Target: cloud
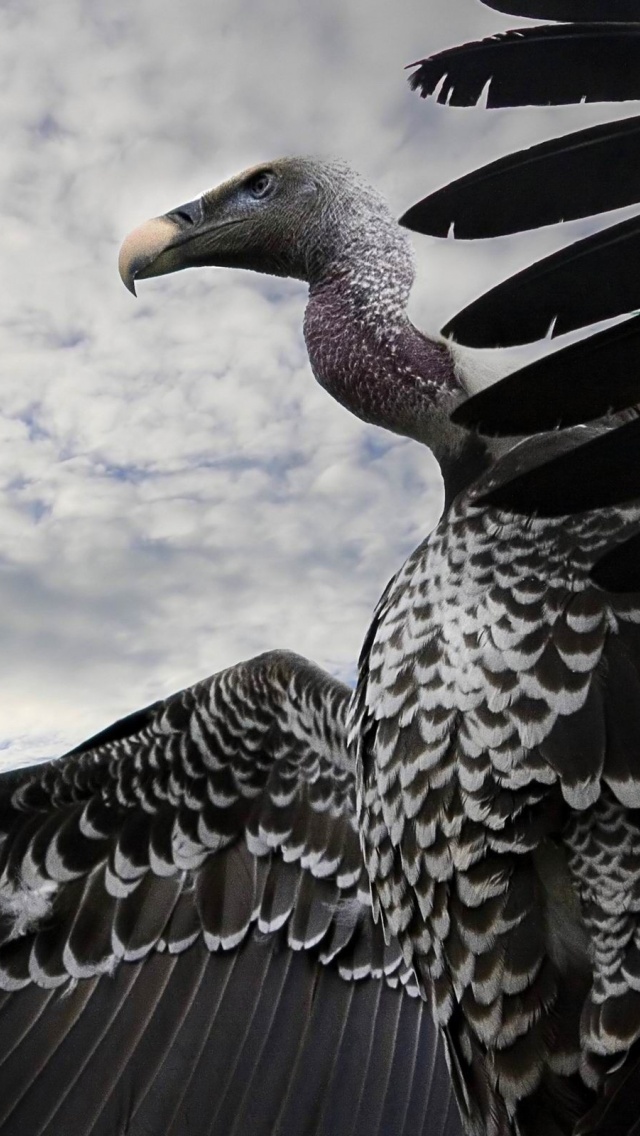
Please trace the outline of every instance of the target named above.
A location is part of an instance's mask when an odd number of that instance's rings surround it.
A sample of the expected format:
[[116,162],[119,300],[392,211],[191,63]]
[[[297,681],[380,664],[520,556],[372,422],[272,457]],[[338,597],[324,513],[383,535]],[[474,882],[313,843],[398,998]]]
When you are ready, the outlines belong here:
[[[256,0],[141,0],[137,4],[75,0],[49,7],[23,1],[0,10],[0,124],[4,141],[4,187],[1,201],[5,270],[0,311],[0,608],[2,615],[0,754],[12,762],[60,752],[118,716],[244,657],[276,645],[296,649],[350,680],[371,611],[389,576],[435,522],[440,506],[439,471],[424,449],[353,420],[312,380],[300,332],[306,290],[298,283],[209,270],[144,283],[137,303],[123,290],[115,268],[119,240],[139,220],[164,211],[258,160],[287,153],[330,153],[346,158],[383,189],[398,214],[435,186],[493,156],[585,122],[581,107],[556,116],[543,111],[508,112],[454,111],[422,102],[408,91],[403,66],[419,56],[510,23],[473,1],[326,0],[321,6],[281,0],[266,6]],[[566,239],[550,232],[479,247],[416,238],[420,272],[411,310],[418,325],[430,331],[492,281]]]

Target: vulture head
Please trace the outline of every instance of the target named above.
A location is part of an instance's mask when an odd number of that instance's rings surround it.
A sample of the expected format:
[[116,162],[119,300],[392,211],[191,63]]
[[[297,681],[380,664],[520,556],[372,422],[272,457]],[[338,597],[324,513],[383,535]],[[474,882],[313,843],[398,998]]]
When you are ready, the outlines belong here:
[[303,157],[287,157],[253,167],[199,197],[139,226],[123,242],[119,264],[122,280],[135,295],[135,281],[201,265],[238,268],[299,279],[309,284],[309,302],[305,314],[304,333],[312,370],[319,383],[337,400],[363,420],[427,444],[440,462],[449,499],[481,471],[491,458],[486,443],[450,423],[450,411],[477,388],[478,370],[463,364],[454,346],[437,336],[428,337],[414,327],[405,311],[414,277],[414,259],[408,233],[396,222],[382,196],[344,162]]
[[407,293],[413,278],[411,248],[407,237],[393,217],[382,197],[345,163],[301,157],[289,157],[257,165],[213,188],[198,198],[138,227],[127,237],[121,249],[119,267],[124,284],[135,294],[135,280],[171,273],[189,267],[212,266],[247,269],[263,273],[300,279],[313,285],[368,258],[375,246],[378,257],[402,259],[407,277]]

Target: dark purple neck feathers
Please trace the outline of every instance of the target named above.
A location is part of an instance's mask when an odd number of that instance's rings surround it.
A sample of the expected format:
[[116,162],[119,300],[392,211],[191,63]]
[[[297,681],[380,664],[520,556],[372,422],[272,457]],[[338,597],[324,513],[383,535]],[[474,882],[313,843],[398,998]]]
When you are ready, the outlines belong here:
[[456,427],[450,422],[449,413],[464,392],[447,345],[427,338],[412,325],[399,298],[389,294],[388,303],[379,289],[372,304],[357,283],[345,274],[312,286],[304,322],[304,334],[310,361],[316,379],[336,400],[361,419],[426,444],[439,462],[444,477],[446,505],[488,465],[487,449],[479,439]]

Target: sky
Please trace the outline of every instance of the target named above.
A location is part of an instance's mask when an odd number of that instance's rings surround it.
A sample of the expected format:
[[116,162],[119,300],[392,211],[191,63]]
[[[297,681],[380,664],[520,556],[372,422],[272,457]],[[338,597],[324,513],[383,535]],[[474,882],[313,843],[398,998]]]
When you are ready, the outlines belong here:
[[[502,111],[440,107],[409,92],[404,65],[442,48],[514,25],[476,0],[201,0],[63,0],[47,6],[32,0],[0,0],[0,129],[4,144],[0,194],[4,264],[0,286],[0,757],[5,766],[62,753],[115,719],[237,661],[274,647],[295,649],[352,683],[359,649],[377,598],[406,555],[434,525],[441,507],[439,469],[425,448],[358,422],[316,385],[309,369],[301,331],[306,291],[301,283],[218,269],[195,270],[140,283],[137,301],[121,286],[116,267],[119,244],[130,228],[191,198],[255,162],[297,152],[345,158],[381,189],[398,215],[432,189],[496,156],[596,120],[630,113],[629,108]],[[581,231],[574,226],[490,242],[458,243],[415,236],[419,276],[409,310],[418,327],[431,332],[485,288]],[[513,365],[499,352],[497,370]]]

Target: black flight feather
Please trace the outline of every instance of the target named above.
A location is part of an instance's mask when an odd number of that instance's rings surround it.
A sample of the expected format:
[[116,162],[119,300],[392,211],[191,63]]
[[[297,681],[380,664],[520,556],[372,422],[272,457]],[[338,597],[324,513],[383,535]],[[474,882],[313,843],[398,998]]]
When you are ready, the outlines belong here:
[[435,236],[446,237],[452,229],[455,239],[490,238],[584,217],[630,205],[640,200],[640,163],[637,158],[640,141],[640,116],[603,124],[556,138],[503,157],[452,182],[421,200],[402,216],[400,223],[412,230]]
[[[193,1118],[195,1096],[199,1088],[198,1074],[200,1061],[212,1045],[212,1038],[225,1036],[218,1032],[218,1011],[225,992],[232,996],[247,956],[241,957],[235,952],[213,955],[202,968],[202,960],[207,951],[203,943],[197,943],[193,950],[184,953],[179,959],[180,966],[197,967],[198,981],[193,998],[189,1002],[186,1014],[181,1014],[179,1028],[171,1048],[168,1060],[157,1078],[145,1108],[146,1114],[154,1119],[163,1133],[179,1133],[181,1119]],[[217,1078],[209,1081],[215,1099],[223,1084]],[[252,958],[254,968],[259,964],[259,958]]]
[[640,23],[587,23],[582,25],[545,25],[512,30],[478,41],[451,48],[419,62],[410,79],[411,86],[424,98],[435,94],[439,103],[457,106],[472,106],[479,102],[487,85],[486,104],[488,108],[539,105],[543,106],[589,102],[623,101],[640,97]]
[[[202,1125],[205,1133],[211,1130],[229,1132],[233,1126],[235,1103],[234,1083],[244,1047],[264,1038],[264,1000],[278,995],[282,979],[279,972],[282,965],[287,969],[290,958],[283,959],[268,949],[255,955],[253,965],[240,989],[237,982],[238,972],[242,965],[242,959],[238,957],[231,975],[232,981],[226,983],[220,996],[211,1008],[211,1028],[219,1032],[219,1038],[225,1040],[213,1052],[207,1043],[195,1063],[187,1096],[173,1122],[183,1120],[185,1111],[199,1117],[207,1116],[207,1126]],[[216,1097],[212,1100],[211,1083],[218,1085]],[[179,1122],[175,1128],[176,1136],[183,1130]],[[168,1125],[168,1131],[173,1134],[174,1128]]]
[[205,940],[210,949],[228,948],[237,945],[247,932],[255,906],[257,875],[255,858],[248,853],[244,845],[237,845],[207,859],[198,874],[196,882],[196,903],[205,935]]
[[111,954],[112,930],[116,901],[107,891],[104,880],[104,866],[98,866],[86,880],[82,897],[77,906],[76,914],[68,937],[66,952],[69,957],[67,969],[72,968],[73,977],[92,975]]
[[583,326],[640,309],[640,275],[636,267],[640,260],[640,218],[636,216],[581,240],[535,263],[489,290],[453,317],[443,328],[443,334],[472,347],[505,347],[541,339],[550,334],[555,337]]
[[[333,1101],[340,1080],[336,1076],[336,1061],[342,1035],[349,1017],[350,1004],[341,998],[338,991],[328,981],[324,973],[320,978],[307,1019],[303,1043],[315,1033],[322,1034],[328,1059],[325,1068],[325,1087],[321,1088],[312,1072],[308,1062],[314,1057],[306,1044],[300,1045],[278,1121],[284,1127],[295,1130],[296,1124],[300,1125],[302,1118],[331,1114]],[[363,996],[369,1003],[371,993],[367,989]],[[351,986],[350,1001],[354,996],[357,987]],[[316,1129],[310,1124],[308,1131],[312,1132]],[[321,1130],[326,1127],[323,1122]]]
[[527,18],[557,21],[595,22],[627,22],[640,21],[640,3],[636,0],[480,0],[485,6],[506,14]]
[[296,904],[289,921],[288,932],[288,943],[295,949],[309,948],[323,940],[331,923],[339,892],[332,884],[328,884],[321,880],[316,880],[306,871],[303,875],[297,897]]
[[[175,1078],[177,1061],[173,1047],[180,1042],[181,1033],[195,999],[199,996],[207,966],[207,953],[199,951],[193,959],[179,959],[172,968],[164,959],[155,965],[170,972],[170,978],[153,1007],[153,1014],[147,1017],[146,1028],[135,1049],[127,1073],[128,1083],[116,1086],[103,1117],[103,1123],[108,1124],[115,1112],[120,1114],[123,1110],[121,1100],[125,1098],[133,1131],[139,1114],[143,1116],[150,1132],[164,1132],[164,1110],[166,1106],[166,1093],[175,1095],[177,1086]],[[113,1117],[112,1126],[115,1132],[119,1131],[116,1117]],[[184,1035],[181,1043],[185,1050]]]
[[[63,1132],[64,1128],[52,1128],[49,1122],[68,1091],[81,1073],[95,1046],[95,1027],[91,1013],[83,1012],[91,1006],[97,985],[97,979],[82,982],[68,993],[55,992],[42,1015],[33,1025],[21,1042],[2,1063],[3,1094],[0,1103],[0,1132],[5,1136],[20,1136],[24,1133]],[[121,981],[110,1016],[117,1013],[128,991]],[[100,1033],[108,1031],[110,1020],[109,1016],[100,1021]],[[130,969],[122,980],[130,983],[136,976]],[[34,1097],[39,1100],[39,1108],[33,1113]],[[69,1051],[68,1040],[72,1042],[73,1057]]]
[[640,464],[637,459],[640,443],[640,418],[636,418],[618,429],[599,436],[509,480],[488,491],[480,499],[483,503],[521,513],[552,517],[612,506],[640,497]]
[[[20,1045],[32,1028],[37,1026],[48,1005],[56,1003],[58,996],[53,989],[45,990],[33,984],[21,991],[19,999],[3,990],[1,1006],[3,1034],[0,1050],[0,1076],[4,1075],[2,1069],[3,1064]],[[84,986],[88,993],[89,982]]]
[[[379,1136],[381,1131],[382,1113],[389,1084],[394,1046],[398,1036],[399,1019],[403,1005],[399,999],[395,1021],[378,1013],[376,1017],[376,1028],[371,1037],[366,1053],[368,1065],[368,1074],[363,1078],[359,1104],[360,1113],[372,1136]],[[384,988],[381,987],[381,1002],[384,997]],[[434,1126],[437,1122],[435,1115],[433,1117]],[[436,1059],[436,1050],[432,1056]]]
[[29,965],[30,972],[37,975],[39,980],[43,987],[48,986],[55,987],[68,983],[68,974],[63,960],[64,940],[60,933],[60,928],[55,926],[48,929],[44,929],[39,931],[33,943]]
[[[255,1097],[254,1076],[269,1076],[274,1065],[273,1052],[297,1012],[303,1019],[307,1016],[312,996],[307,983],[294,965],[292,956],[287,952],[272,959],[252,1009],[250,1024],[237,1055],[232,1071],[213,1111],[214,1122],[230,1136],[241,1136],[254,1130],[254,1124],[247,1123],[252,1113],[255,1123],[259,1123],[260,1103]],[[295,1053],[303,1027],[299,1020],[291,1031],[292,1035],[288,1040],[290,1062],[295,1059]],[[277,1105],[277,1098],[282,1091],[277,1076],[270,1093],[269,1110],[272,1117]]]
[[577,425],[640,404],[640,317],[636,316],[594,335],[538,359],[479,392],[456,408],[451,416],[455,423],[491,436],[503,436],[529,434]]
[[274,860],[271,867],[264,889],[259,914],[259,929],[265,932],[279,929],[288,918],[294,906],[300,882],[300,874],[297,868],[290,864]]
[[163,938],[170,952],[179,952],[192,944],[202,931],[200,918],[190,893],[182,892],[177,902],[170,919],[163,933]]
[[[178,960],[165,956],[159,964],[155,955],[148,965],[137,969],[116,1014],[107,1018],[108,1027],[101,1032],[97,1045],[92,1037],[85,1050],[77,1054],[77,1073],[91,1089],[87,1092],[76,1091],[65,1098],[52,1082],[51,1090],[59,1107],[55,1114],[56,1130],[61,1133],[78,1133],[84,1130],[92,1136],[106,1136],[110,1133],[130,1133],[136,1090],[133,1064],[138,1046],[155,1017],[158,1005],[166,991]],[[51,1076],[54,1062],[46,1071]]]
[[341,908],[334,919],[327,936],[322,942],[319,957],[323,963],[328,963],[345,950],[354,935],[359,933],[357,926],[357,916],[354,910]]
[[[371,1032],[367,1038],[363,1037],[352,1017],[346,1022],[335,1055],[333,1070],[335,1089],[330,1107],[323,1107],[323,1121],[329,1131],[337,1130],[339,1123],[343,1123],[346,1136],[350,1136],[358,1130],[370,1131],[371,1126],[366,1108],[361,1111],[362,1095],[368,1072],[383,986],[369,982],[367,988],[368,1012],[371,1022]],[[346,1082],[360,1079],[359,1092],[349,1094]],[[345,1123],[345,1117],[350,1117],[350,1123]]]
[[128,959],[142,958],[158,942],[174,910],[182,888],[181,880],[177,875],[172,877],[160,877],[148,872],[130,894],[119,898],[116,907],[113,926],[113,944],[116,955]]

